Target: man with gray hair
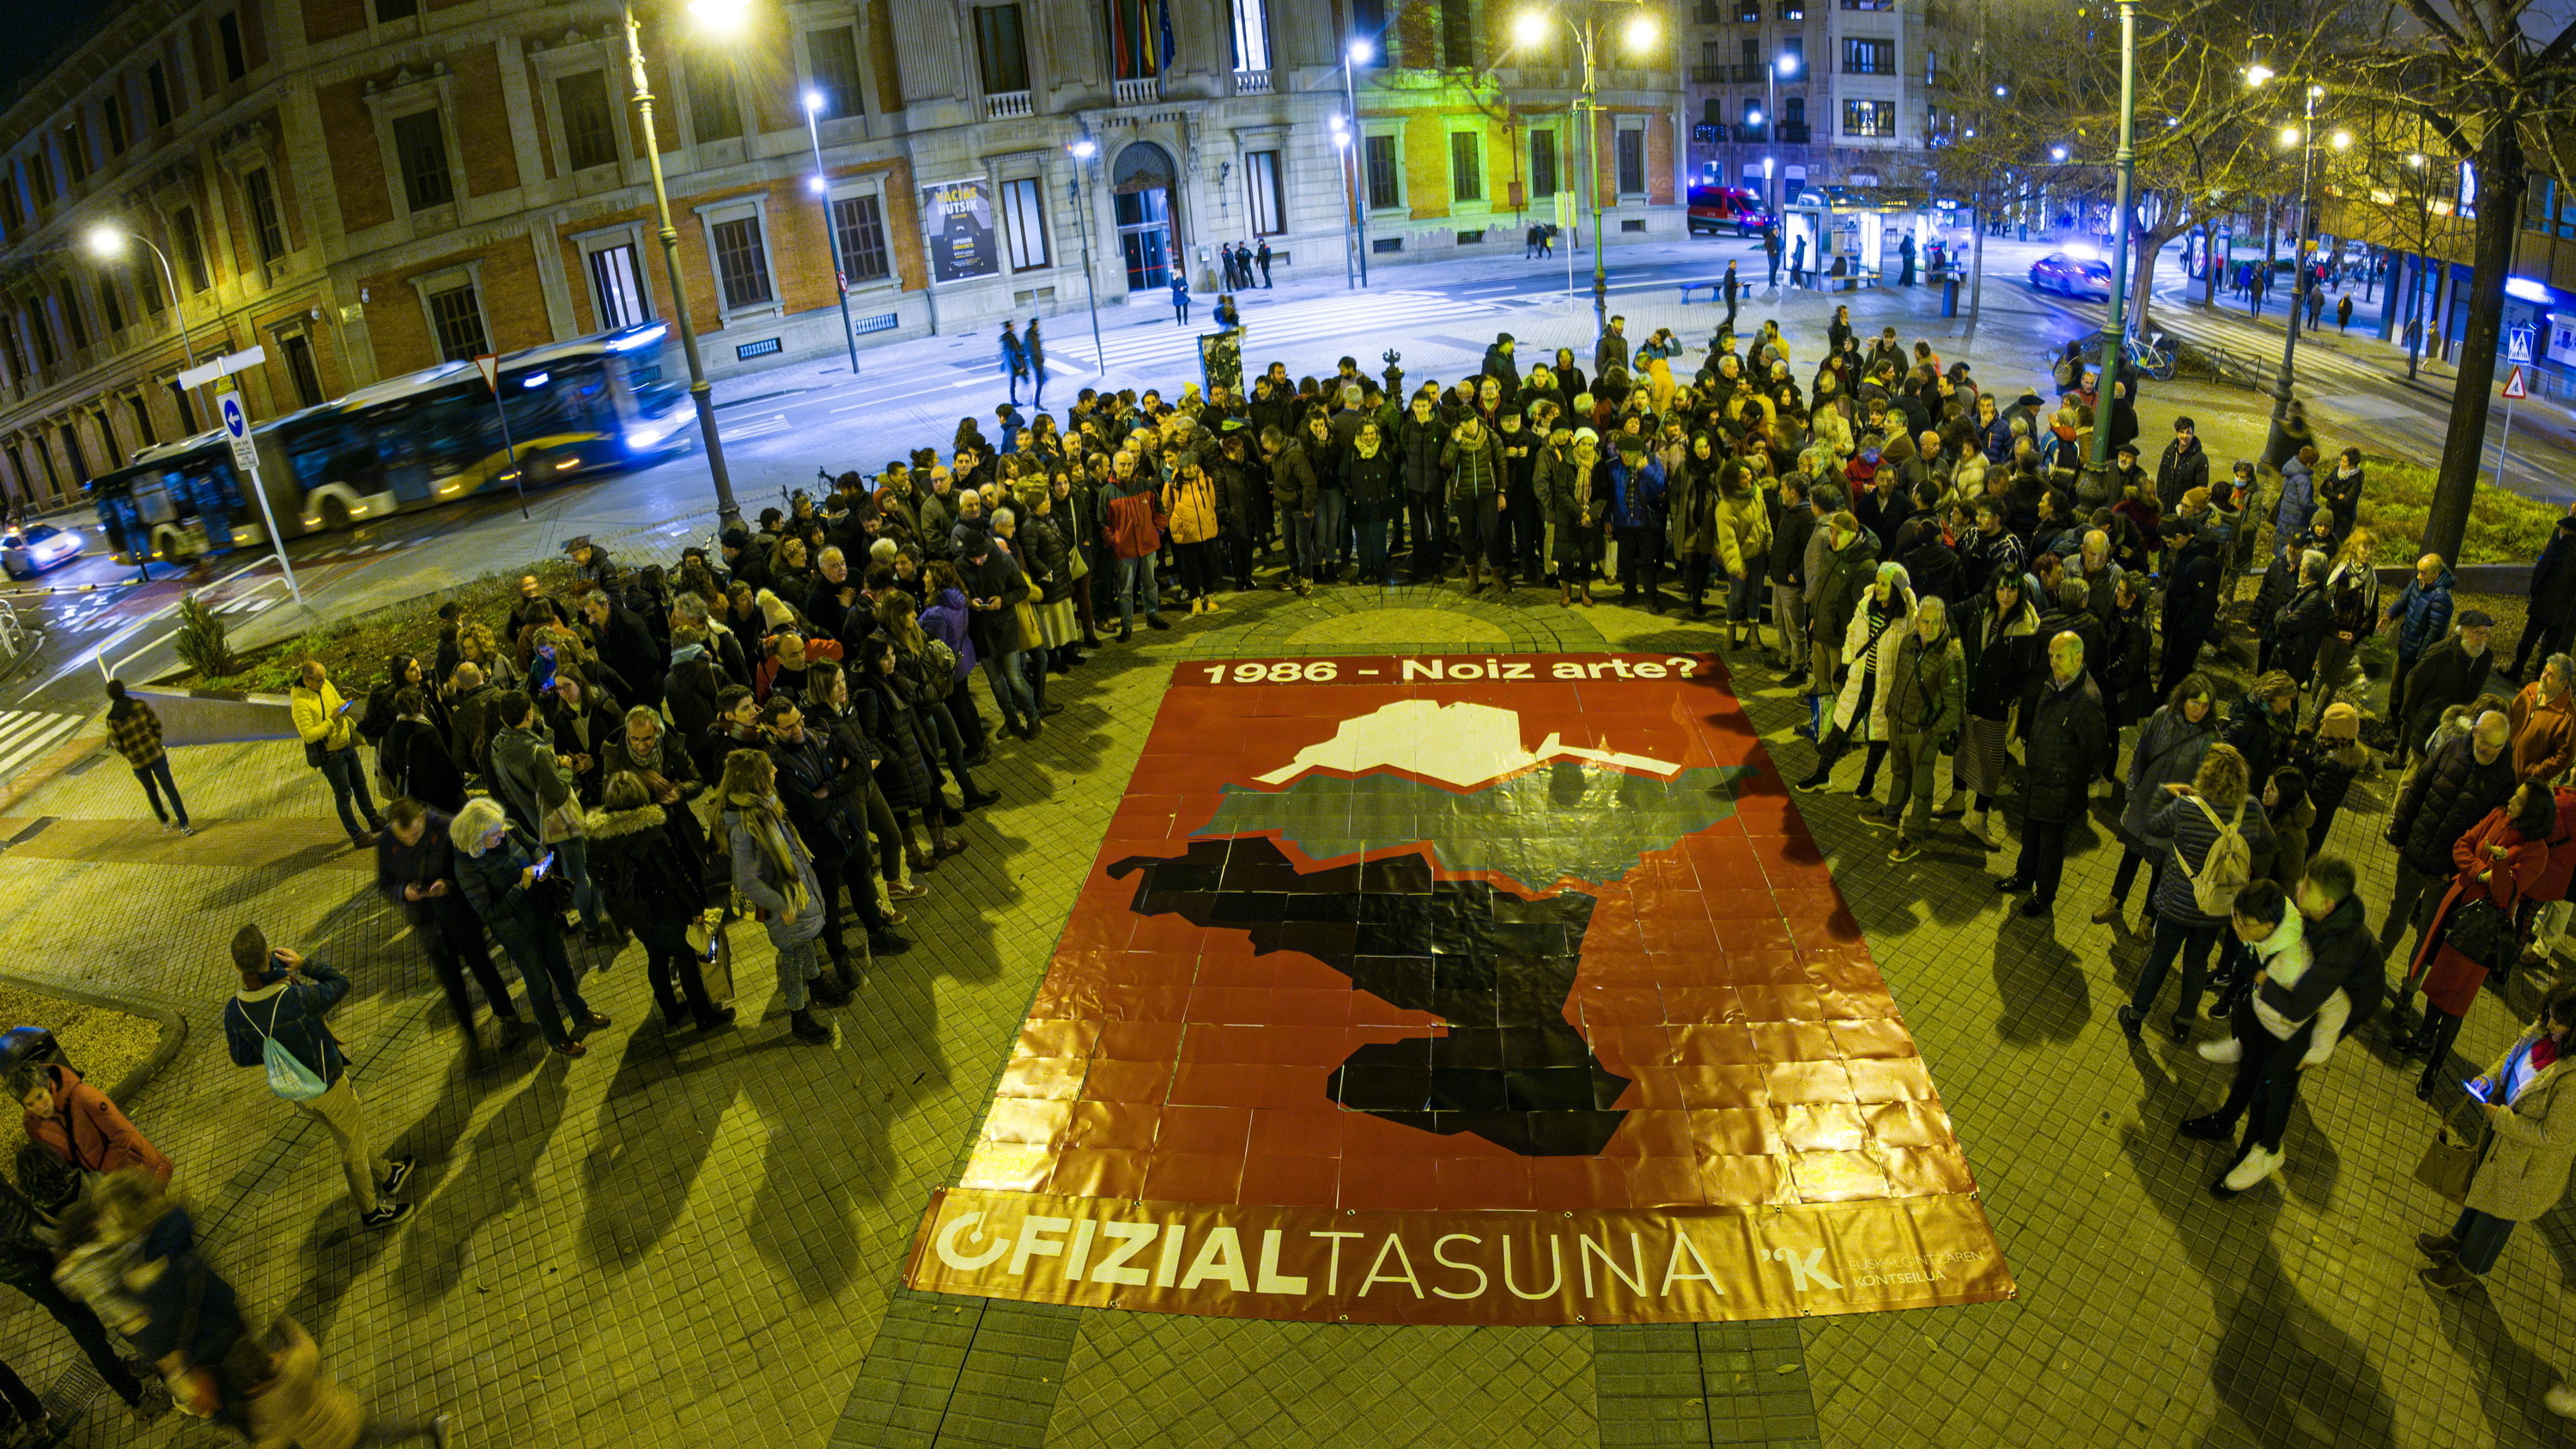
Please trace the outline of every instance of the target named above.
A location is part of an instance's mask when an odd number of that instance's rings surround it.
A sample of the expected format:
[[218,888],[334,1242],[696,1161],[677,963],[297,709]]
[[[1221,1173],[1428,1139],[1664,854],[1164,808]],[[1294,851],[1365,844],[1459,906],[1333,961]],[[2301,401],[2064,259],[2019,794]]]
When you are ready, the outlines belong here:
[[749,685],[750,673],[738,638],[728,626],[711,616],[709,602],[693,592],[681,592],[674,597],[667,620],[672,636],[686,628],[696,628],[706,636],[704,647],[709,657],[734,683]]
[[1997,882],[1998,892],[2029,891],[2019,913],[2029,918],[2050,913],[2061,877],[2069,827],[2083,817],[2092,782],[2103,777],[2111,759],[2114,740],[2098,690],[2087,672],[2083,641],[2074,631],[2056,633],[2048,647],[2049,678],[2042,686],[2030,711],[2023,790],[2024,810],[2022,846],[2013,875]]
[[2422,929],[2455,870],[2452,847],[2476,825],[2509,798],[2517,783],[2510,749],[2512,730],[2506,714],[2491,710],[2478,717],[2469,734],[2434,749],[2401,789],[2384,839],[2397,849],[2394,884],[2377,942],[2385,960],[2410,925]]

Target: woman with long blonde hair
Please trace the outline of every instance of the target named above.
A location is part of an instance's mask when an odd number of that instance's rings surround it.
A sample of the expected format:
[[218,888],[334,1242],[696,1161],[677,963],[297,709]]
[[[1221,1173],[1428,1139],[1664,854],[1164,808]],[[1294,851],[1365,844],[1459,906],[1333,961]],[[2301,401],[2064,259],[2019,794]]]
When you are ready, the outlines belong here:
[[828,1045],[833,1033],[808,1010],[809,998],[826,1006],[846,1005],[851,995],[825,974],[815,946],[826,921],[822,888],[805,845],[797,835],[775,790],[775,765],[766,752],[740,748],[726,756],[718,792],[718,848],[730,859],[733,888],[751,903],[774,948],[781,997],[790,1010],[792,1035],[803,1041]]

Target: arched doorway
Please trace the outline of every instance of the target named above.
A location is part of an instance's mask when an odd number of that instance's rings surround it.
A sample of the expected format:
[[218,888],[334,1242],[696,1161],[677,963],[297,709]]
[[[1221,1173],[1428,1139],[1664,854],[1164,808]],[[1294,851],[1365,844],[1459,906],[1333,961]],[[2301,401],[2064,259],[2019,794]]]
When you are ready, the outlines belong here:
[[1116,158],[1112,174],[1117,231],[1130,291],[1168,287],[1179,249],[1172,199],[1178,171],[1169,153],[1155,143],[1140,141],[1128,145]]

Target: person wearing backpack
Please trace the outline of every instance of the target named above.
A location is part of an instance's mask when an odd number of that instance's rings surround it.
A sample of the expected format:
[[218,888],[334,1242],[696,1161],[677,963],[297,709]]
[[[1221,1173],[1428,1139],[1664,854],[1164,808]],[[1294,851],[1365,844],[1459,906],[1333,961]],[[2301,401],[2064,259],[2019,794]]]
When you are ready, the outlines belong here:
[[2190,784],[2166,784],[2171,798],[2151,812],[2148,837],[2172,842],[2173,865],[2155,889],[2156,925],[2150,955],[2130,1001],[2117,1011],[2121,1029],[2135,1041],[2177,955],[2184,964],[2181,996],[2168,1028],[2175,1042],[2187,1041],[2205,989],[2210,954],[2230,920],[2237,893],[2251,880],[2255,853],[2276,847],[2262,804],[2252,799],[2247,761],[2234,747],[2222,743],[2209,746]]
[[414,1204],[392,1200],[415,1170],[412,1157],[388,1158],[370,1146],[363,1109],[339,1042],[324,1022],[325,1014],[349,993],[350,981],[326,962],[283,948],[272,949],[257,924],[244,924],[231,945],[242,986],[224,1011],[229,1056],[237,1066],[264,1068],[271,1089],[297,1111],[322,1123],[336,1141],[351,1196],[364,1227],[377,1228],[398,1224],[412,1213]]

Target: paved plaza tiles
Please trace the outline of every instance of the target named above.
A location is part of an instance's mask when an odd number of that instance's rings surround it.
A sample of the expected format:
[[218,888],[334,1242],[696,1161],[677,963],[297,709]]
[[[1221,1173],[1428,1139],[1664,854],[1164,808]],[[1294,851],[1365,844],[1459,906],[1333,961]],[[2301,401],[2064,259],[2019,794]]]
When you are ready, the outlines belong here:
[[[787,1040],[755,941],[742,969],[746,1026],[709,1039],[656,1026],[639,959],[575,947],[594,1004],[616,1016],[585,1058],[470,1059],[419,956],[331,825],[328,793],[285,743],[181,748],[173,762],[201,828],[190,841],[155,834],[127,771],[100,755],[0,820],[10,971],[179,1010],[193,1028],[185,1051],[127,1108],[178,1164],[217,1261],[255,1305],[293,1312],[352,1386],[387,1408],[452,1406],[467,1444],[892,1446],[2465,1445],[2558,1443],[2540,1396],[2564,1361],[2576,1237],[2557,1212],[2517,1233],[2483,1296],[2436,1300],[2415,1281],[2412,1236],[2448,1219],[2409,1172],[2434,1120],[2390,1063],[2351,1043],[2305,1085],[2280,1177],[2228,1205],[2206,1195],[2223,1155],[2172,1130],[2222,1093],[2222,1070],[2165,1043],[2128,1049],[2110,1017],[2144,949],[2084,920],[2117,858],[2104,828],[2077,833],[2055,922],[2003,913],[1989,883],[2003,868],[1950,825],[1900,867],[1845,793],[1787,798],[1772,753],[1803,773],[1797,704],[1763,672],[1592,683],[1593,664],[1706,655],[1717,631],[1611,606],[1568,612],[1533,590],[1470,602],[1454,588],[1264,596],[1105,655],[1050,689],[1068,708],[1033,745],[1004,742],[990,779],[1006,791],[911,909],[916,951],[875,965],[828,1052]],[[391,1235],[358,1231],[324,1140],[225,1058],[216,1014],[233,978],[224,946],[244,918],[347,966],[358,985],[337,1019],[379,1131],[422,1159],[416,1219]],[[1501,1206],[1558,1217],[1567,1273],[1594,1272],[1596,1295],[1484,1317],[1430,1290],[1473,1281],[1404,1247],[1427,1309],[1387,1323],[1327,1302],[1292,1240],[1332,1215],[1370,1220],[1371,1303],[1414,1296],[1383,1247],[1410,1213],[1450,1234]],[[1946,1204],[1924,1251],[1985,1254],[1906,1307],[1842,1301],[1777,1255],[1792,1219]],[[1060,1203],[1014,1288],[934,1272],[943,1205],[979,1197],[1023,1216]],[[1406,657],[1584,673],[1538,693],[1381,689],[1355,674]],[[1114,1308],[1053,1250],[1171,1207]],[[68,1401],[86,1382],[50,1319],[0,1294],[8,1362]],[[1353,942],[1398,919],[1500,967],[1461,979]],[[177,1445],[216,1430],[131,1417],[100,1396],[70,1443]],[[2373,900],[2386,893],[2380,786],[2337,825]],[[1118,1002],[1180,982],[1178,1021],[1211,1026],[1195,1047]],[[2518,1003],[2489,998],[2468,1019],[2464,1057],[2501,1046]],[[1466,704],[1440,724],[1455,750],[1404,755],[1393,723]],[[1670,1232],[1633,1255],[1626,1213],[1699,1234],[1675,1285]],[[1280,1303],[1258,1317],[1215,1300],[1267,1268]],[[1830,1065],[1841,1095],[1783,1102],[1770,1089]],[[1269,1042],[1245,1025],[1292,1004],[1314,1014]],[[1522,1225],[1522,1289],[1549,1234]],[[979,1224],[951,1238],[961,1262],[993,1244]],[[1519,847],[1500,816],[1545,822]]]

